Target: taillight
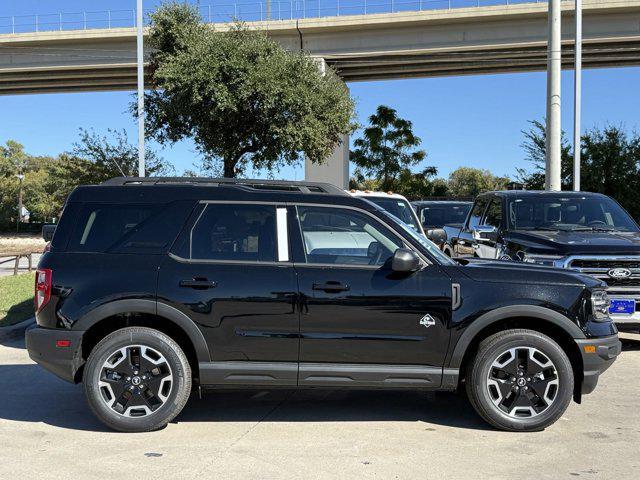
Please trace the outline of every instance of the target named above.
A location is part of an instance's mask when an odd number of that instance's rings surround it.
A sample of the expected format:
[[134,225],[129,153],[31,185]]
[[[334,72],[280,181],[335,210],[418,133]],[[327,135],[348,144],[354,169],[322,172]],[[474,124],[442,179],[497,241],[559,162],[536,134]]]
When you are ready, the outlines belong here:
[[36,312],[39,312],[50,300],[52,284],[52,269],[38,269],[36,272],[35,287],[34,304]]

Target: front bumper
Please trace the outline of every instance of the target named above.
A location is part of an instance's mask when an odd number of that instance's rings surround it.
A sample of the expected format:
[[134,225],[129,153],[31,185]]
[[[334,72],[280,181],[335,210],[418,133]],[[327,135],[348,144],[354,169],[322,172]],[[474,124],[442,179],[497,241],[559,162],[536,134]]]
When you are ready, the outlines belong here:
[[588,339],[577,339],[575,340],[580,350],[582,358],[584,376],[581,389],[581,394],[589,394],[594,390],[597,384],[600,374],[609,368],[621,351],[622,345],[617,334],[605,337]]
[[[82,337],[84,332],[79,331],[52,329],[39,327],[26,331],[26,345],[30,358],[55,375],[69,382],[76,383],[76,375],[84,362],[82,358],[81,349]],[[69,341],[68,346],[58,346],[58,341]]]

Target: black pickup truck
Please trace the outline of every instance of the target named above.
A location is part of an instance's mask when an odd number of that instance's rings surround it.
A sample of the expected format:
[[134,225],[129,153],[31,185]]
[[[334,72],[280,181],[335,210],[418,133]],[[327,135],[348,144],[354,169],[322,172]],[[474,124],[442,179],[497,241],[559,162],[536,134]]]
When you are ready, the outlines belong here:
[[482,193],[476,200],[464,223],[445,225],[446,240],[442,250],[451,257],[477,257],[491,259],[509,260],[574,270],[592,275],[606,282],[611,300],[610,313],[619,328],[640,329],[640,228],[630,215],[614,200],[604,195],[586,192],[507,191]]

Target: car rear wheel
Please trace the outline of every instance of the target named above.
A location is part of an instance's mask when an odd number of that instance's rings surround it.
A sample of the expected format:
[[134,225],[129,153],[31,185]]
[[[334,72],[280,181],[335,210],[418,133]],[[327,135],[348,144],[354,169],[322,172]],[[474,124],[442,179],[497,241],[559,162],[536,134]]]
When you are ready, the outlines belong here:
[[574,376],[570,361],[560,346],[549,337],[537,331],[521,329],[513,329],[494,334],[481,342],[476,355],[469,365],[466,380],[467,394],[476,411],[490,424],[500,429],[512,431],[539,431],[556,422],[565,411],[571,400],[574,387]]
[[191,371],[189,363],[183,351],[171,338],[156,330],[143,327],[128,327],[112,333],[99,342],[89,356],[83,375],[84,389],[89,405],[96,416],[108,426],[116,430],[127,432],[139,432],[156,430],[163,427],[180,413],[187,401],[191,390]]

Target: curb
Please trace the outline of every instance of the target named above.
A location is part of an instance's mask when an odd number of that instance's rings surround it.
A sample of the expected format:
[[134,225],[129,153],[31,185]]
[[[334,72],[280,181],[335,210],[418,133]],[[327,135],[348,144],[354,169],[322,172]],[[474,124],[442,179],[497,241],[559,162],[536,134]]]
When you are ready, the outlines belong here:
[[35,316],[17,324],[5,327],[0,327],[0,340],[10,339],[19,337],[24,336],[25,331],[35,323]]

